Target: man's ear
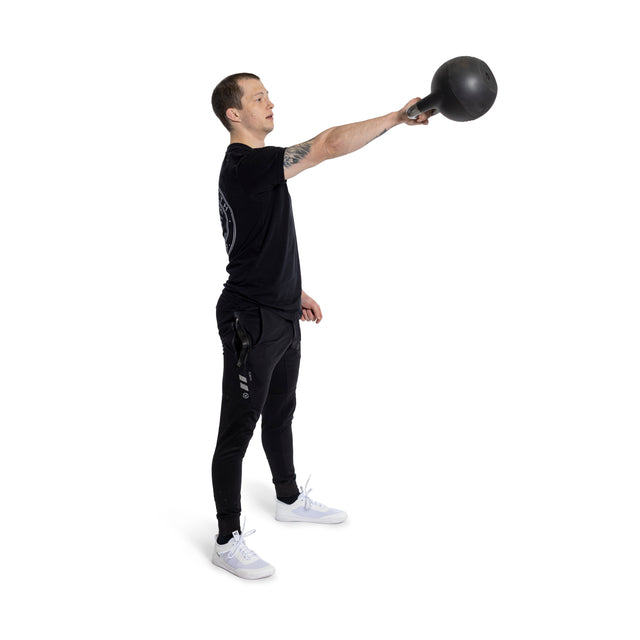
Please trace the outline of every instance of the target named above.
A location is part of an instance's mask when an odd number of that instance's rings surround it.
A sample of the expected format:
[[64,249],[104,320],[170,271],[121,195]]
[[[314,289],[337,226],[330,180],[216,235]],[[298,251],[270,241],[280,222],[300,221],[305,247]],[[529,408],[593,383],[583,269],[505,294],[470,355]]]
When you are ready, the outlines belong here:
[[234,108],[228,108],[226,111],[226,116],[230,122],[239,122],[241,121],[240,117],[239,110],[238,110]]

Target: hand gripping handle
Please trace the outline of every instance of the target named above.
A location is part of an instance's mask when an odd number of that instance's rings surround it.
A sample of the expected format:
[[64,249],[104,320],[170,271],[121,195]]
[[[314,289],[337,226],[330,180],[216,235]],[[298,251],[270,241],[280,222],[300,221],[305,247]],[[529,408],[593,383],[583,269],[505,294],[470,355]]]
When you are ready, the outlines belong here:
[[420,113],[426,112],[431,109],[435,109],[437,113],[436,105],[437,101],[435,94],[431,94],[423,98],[413,105],[407,110],[407,116],[411,119],[416,119]]

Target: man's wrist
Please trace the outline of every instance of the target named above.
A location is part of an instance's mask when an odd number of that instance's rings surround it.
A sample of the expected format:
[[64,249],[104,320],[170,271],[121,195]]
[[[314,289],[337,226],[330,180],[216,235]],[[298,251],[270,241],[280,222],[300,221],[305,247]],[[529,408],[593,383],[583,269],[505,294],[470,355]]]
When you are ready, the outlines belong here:
[[389,114],[389,118],[390,124],[389,128],[402,124],[403,120],[403,111],[401,110],[399,111],[393,112]]

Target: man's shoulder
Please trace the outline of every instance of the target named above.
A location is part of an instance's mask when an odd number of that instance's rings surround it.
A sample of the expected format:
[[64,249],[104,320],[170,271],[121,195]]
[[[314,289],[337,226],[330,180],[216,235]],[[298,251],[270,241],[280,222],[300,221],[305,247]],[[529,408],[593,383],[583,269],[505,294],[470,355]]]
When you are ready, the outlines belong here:
[[236,167],[243,165],[249,167],[253,167],[263,165],[269,165],[275,162],[284,162],[285,147],[269,146],[254,148],[242,143],[232,143],[227,147],[223,162],[223,168]]
[[243,189],[254,192],[264,190],[285,182],[284,175],[284,148],[274,146],[254,148],[241,143],[233,143],[228,146],[219,177],[222,182],[228,181],[235,182],[239,181]]

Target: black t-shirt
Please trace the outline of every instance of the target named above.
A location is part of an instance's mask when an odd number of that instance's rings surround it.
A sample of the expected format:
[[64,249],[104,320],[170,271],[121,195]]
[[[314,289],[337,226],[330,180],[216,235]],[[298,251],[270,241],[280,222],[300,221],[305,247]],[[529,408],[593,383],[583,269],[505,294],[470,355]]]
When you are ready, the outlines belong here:
[[228,147],[221,169],[219,181],[219,207],[223,233],[229,258],[227,269],[229,275],[221,301],[226,306],[266,306],[277,310],[287,316],[299,318],[301,314],[301,274],[291,200],[284,175],[283,161],[285,149],[278,147],[253,148],[235,142]]

